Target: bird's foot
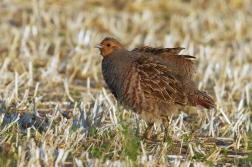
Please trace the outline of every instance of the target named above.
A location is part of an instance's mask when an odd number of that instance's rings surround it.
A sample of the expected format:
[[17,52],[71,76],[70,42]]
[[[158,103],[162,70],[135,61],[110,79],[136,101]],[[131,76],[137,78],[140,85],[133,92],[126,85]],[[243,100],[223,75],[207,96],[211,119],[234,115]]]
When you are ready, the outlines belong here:
[[142,139],[149,140],[147,141],[154,142],[169,142],[173,139],[169,136],[166,137],[165,133],[159,133],[157,134],[150,134],[150,135],[147,139],[146,134],[144,134]]
[[163,140],[163,142],[168,142],[172,140],[172,139],[169,135],[169,133],[165,131],[163,134],[164,135]]
[[155,123],[149,123],[148,126],[145,131],[143,135],[143,139],[144,138],[148,140],[150,140],[152,137],[152,128],[154,124]]

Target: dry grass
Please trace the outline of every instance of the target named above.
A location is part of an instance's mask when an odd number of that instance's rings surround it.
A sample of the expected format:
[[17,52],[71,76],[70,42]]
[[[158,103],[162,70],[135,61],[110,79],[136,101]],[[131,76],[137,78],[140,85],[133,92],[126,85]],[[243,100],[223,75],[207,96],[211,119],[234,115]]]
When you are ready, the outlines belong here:
[[[0,116],[0,166],[7,166],[148,166],[170,166],[245,165],[252,165],[251,153],[252,147],[251,119],[252,69],[252,22],[251,1],[228,0],[218,1],[202,0],[180,1],[151,0],[105,1],[100,0],[74,1],[25,1],[18,0],[14,1],[0,1],[0,97],[1,101]],[[107,36],[115,37],[130,49],[143,45],[169,47],[181,46],[186,48],[183,53],[193,55],[197,57],[196,67],[197,73],[195,77],[199,84],[200,89],[208,91],[215,100],[217,106],[215,110],[208,111],[202,108],[186,107],[170,119],[170,134],[174,140],[166,143],[142,140],[141,137],[146,125],[138,116],[117,106],[116,101],[107,89],[102,77],[100,65],[101,57],[98,50],[92,47]],[[158,134],[162,132],[162,125],[155,125],[154,133]]]

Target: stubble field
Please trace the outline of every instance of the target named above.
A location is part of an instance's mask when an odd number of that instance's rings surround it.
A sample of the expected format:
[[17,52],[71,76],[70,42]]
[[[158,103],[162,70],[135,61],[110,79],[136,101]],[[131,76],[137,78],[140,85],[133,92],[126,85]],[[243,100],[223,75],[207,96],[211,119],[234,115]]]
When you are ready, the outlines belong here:
[[[215,165],[238,166],[252,166],[251,98],[252,90],[252,1],[226,0],[221,1],[195,0],[168,1],[164,0],[151,1],[133,0],[123,1],[103,0],[71,1],[63,0],[39,1],[14,0],[14,1],[0,1],[0,153],[0,166],[113,166],[211,166]],[[195,68],[197,72],[195,76],[199,89],[207,91],[213,98],[216,104],[216,109],[208,110],[198,107],[184,107],[170,118],[170,126],[169,133],[173,140],[166,142],[158,142],[141,138],[147,124],[133,113],[121,107],[107,88],[101,73],[101,56],[99,51],[93,47],[106,36],[115,37],[130,50],[140,46],[167,47],[184,47],[183,54],[188,54],[196,57]],[[158,135],[163,132],[163,126],[156,124],[152,133]]]

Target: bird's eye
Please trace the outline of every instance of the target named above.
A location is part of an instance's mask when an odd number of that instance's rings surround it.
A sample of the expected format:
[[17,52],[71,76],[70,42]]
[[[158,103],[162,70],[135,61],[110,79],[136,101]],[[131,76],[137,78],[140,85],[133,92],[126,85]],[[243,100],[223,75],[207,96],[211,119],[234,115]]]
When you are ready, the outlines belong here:
[[107,47],[110,47],[112,45],[108,44],[107,43]]

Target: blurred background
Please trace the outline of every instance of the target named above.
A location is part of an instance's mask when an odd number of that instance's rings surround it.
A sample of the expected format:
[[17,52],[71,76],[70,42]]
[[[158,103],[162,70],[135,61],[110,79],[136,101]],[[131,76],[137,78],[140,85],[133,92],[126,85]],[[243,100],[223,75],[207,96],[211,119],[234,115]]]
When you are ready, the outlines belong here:
[[[233,72],[232,66],[234,62],[241,67],[251,62],[251,31],[249,31],[251,24],[251,1],[247,0],[243,1],[236,0],[222,1],[197,0],[169,1],[153,1],[149,0],[145,1],[138,0],[118,1],[95,1],[91,0],[83,1],[41,1],[35,0],[31,1],[1,1],[1,30],[0,51],[3,65],[5,59],[8,57],[8,62],[2,67],[1,71],[6,70],[5,74],[1,76],[4,83],[10,82],[7,73],[17,71],[20,75],[29,69],[29,62],[36,69],[33,77],[39,81],[45,81],[56,83],[62,83],[63,76],[68,78],[71,84],[73,79],[89,77],[96,82],[100,79],[100,63],[101,57],[98,50],[92,47],[101,41],[104,37],[109,36],[114,37],[129,49],[141,46],[168,47],[185,47],[183,53],[196,56],[198,59],[197,63],[200,64],[197,77],[199,81],[203,82],[200,86],[205,86],[209,79],[209,76],[212,81],[216,74],[221,74],[221,67],[229,68]],[[35,80],[29,80],[28,84],[33,85]],[[39,70],[41,66],[44,70]],[[206,76],[202,74],[206,72]]]

